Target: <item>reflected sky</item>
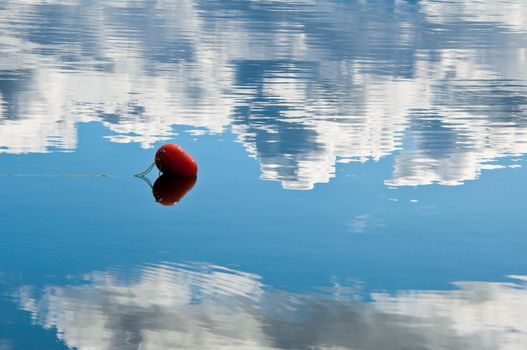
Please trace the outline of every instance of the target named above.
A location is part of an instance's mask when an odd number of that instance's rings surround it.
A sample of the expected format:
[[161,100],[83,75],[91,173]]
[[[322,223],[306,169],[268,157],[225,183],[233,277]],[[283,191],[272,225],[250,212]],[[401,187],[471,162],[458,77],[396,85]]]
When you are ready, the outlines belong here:
[[0,152],[12,154],[75,150],[78,143],[77,128],[80,123],[96,121],[112,131],[107,137],[111,142],[137,143],[145,149],[177,136],[173,126],[185,125],[193,135],[232,132],[248,154],[259,161],[262,179],[279,181],[286,189],[310,189],[335,177],[335,163],[375,161],[394,154],[393,174],[384,178],[388,186],[411,186],[431,184],[459,185],[479,177],[482,170],[502,168],[504,158],[521,156],[527,152],[527,9],[521,2],[497,1],[492,2],[384,1],[382,5],[370,2],[296,1],[93,1],[88,4],[78,1],[7,1],[0,7],[2,47],[0,58]]
[[29,286],[22,286],[13,296],[20,308],[30,313],[33,324],[55,332],[57,337],[68,347],[78,349],[227,349],[231,348],[256,349],[419,349],[521,349],[527,347],[527,324],[524,316],[527,311],[527,277],[511,275],[506,283],[456,281],[456,289],[448,291],[420,290],[401,290],[394,293],[379,292],[365,296],[358,285],[345,286],[336,283],[318,294],[297,294],[269,288],[262,283],[260,276],[218,266],[203,264],[162,264],[145,266],[123,276],[123,271],[94,272],[83,275],[81,285],[50,286],[40,289]]
[[[164,349],[168,348],[319,349],[526,349],[527,222],[525,218],[527,131],[527,4],[521,1],[457,1],[179,0],[170,1],[68,0],[0,1],[0,349]],[[188,181],[149,174],[146,183],[133,176],[151,164],[155,149],[165,142],[177,142],[199,162],[199,178]]]

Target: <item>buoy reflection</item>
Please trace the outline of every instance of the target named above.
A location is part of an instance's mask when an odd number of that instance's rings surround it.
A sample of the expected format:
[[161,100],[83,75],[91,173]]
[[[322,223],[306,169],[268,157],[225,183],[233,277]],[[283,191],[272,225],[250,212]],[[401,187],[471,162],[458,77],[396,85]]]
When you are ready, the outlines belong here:
[[171,176],[164,174],[157,178],[152,187],[152,192],[155,199],[159,204],[166,206],[171,206],[181,201],[186,194],[194,187],[197,179],[196,177],[179,177]]

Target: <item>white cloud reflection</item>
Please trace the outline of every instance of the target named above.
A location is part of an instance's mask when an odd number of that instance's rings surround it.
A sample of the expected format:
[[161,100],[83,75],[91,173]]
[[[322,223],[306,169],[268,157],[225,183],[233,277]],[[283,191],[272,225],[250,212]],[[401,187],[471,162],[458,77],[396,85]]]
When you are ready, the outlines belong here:
[[86,283],[75,286],[49,286],[40,291],[30,287],[21,288],[18,294],[19,307],[31,313],[33,322],[47,329],[55,329],[59,338],[69,347],[80,349],[227,349],[231,348],[258,349],[505,349],[524,349],[527,344],[527,292],[526,277],[512,276],[511,282],[458,282],[455,290],[435,291],[410,290],[393,293],[372,293],[368,302],[357,301],[356,295],[347,296],[339,290],[332,296],[294,294],[267,288],[259,280],[259,276],[208,265],[190,266],[165,264],[143,268],[135,278],[123,279],[112,273],[96,272],[86,276]]
[[432,184],[457,185],[479,177],[483,169],[493,169],[501,158],[527,153],[527,65],[525,5],[511,5],[506,1],[458,3],[453,11],[442,2],[428,1],[415,4],[398,0],[394,6],[320,1],[263,1],[212,3],[197,1],[104,1],[85,6],[76,1],[46,1],[6,2],[0,9],[0,31],[2,51],[0,58],[0,153],[26,153],[76,149],[78,123],[97,121],[114,133],[107,138],[114,142],[135,142],[146,148],[174,136],[173,125],[187,125],[195,134],[233,131],[246,150],[260,161],[262,179],[279,181],[287,189],[310,189],[335,177],[335,162],[371,161],[395,154],[394,175],[385,183],[392,186]]

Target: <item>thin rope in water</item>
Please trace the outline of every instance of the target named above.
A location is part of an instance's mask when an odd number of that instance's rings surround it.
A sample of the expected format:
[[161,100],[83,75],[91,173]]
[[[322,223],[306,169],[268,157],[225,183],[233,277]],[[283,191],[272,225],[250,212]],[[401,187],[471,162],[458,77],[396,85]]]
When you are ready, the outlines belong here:
[[144,176],[142,176],[134,175],[138,178],[146,182],[149,186],[151,189],[153,186],[151,180]]
[[155,164],[155,162],[153,162],[146,170],[142,172],[135,175],[137,177],[143,177],[150,172],[153,168]]

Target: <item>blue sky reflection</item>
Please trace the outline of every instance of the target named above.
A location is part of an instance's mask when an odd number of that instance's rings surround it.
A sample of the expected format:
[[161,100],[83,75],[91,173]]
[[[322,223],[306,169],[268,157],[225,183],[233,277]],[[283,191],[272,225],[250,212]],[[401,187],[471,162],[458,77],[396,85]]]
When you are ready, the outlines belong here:
[[96,121],[111,129],[110,142],[135,142],[145,149],[176,137],[173,126],[186,125],[194,135],[232,131],[249,155],[259,160],[262,179],[280,181],[285,189],[309,189],[334,177],[336,162],[367,162],[395,154],[394,172],[385,182],[391,186],[432,184],[456,185],[478,178],[482,170],[504,167],[496,163],[505,157],[520,157],[527,152],[527,50],[525,6],[504,1],[468,3],[386,1],[382,6],[367,2],[238,1],[147,2],[105,1],[82,5],[75,1],[31,2],[23,3],[7,1],[0,10],[3,53],[0,59],[0,152],[14,154],[77,149],[77,123]]

